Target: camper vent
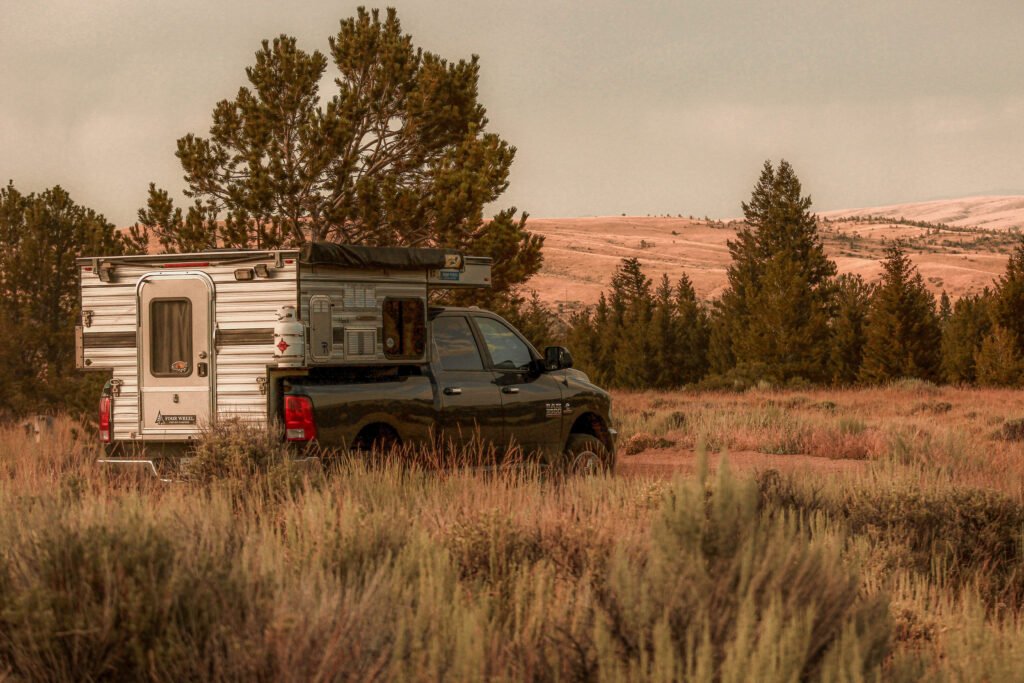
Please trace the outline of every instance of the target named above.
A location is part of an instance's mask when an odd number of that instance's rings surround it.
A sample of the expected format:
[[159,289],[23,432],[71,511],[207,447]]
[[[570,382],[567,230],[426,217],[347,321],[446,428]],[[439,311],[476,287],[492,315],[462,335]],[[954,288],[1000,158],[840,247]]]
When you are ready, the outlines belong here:
[[345,337],[346,357],[350,359],[355,358],[373,358],[376,354],[376,329],[345,329]]
[[346,310],[373,310],[377,308],[375,288],[373,285],[355,284],[353,285],[346,285],[344,289],[344,306]]

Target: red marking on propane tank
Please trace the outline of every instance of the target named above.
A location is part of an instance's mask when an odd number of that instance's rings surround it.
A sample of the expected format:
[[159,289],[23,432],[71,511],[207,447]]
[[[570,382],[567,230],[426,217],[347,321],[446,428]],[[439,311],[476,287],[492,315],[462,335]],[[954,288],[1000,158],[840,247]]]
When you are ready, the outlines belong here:
[[277,345],[277,349],[278,348],[282,354],[288,349],[290,345],[282,338]]

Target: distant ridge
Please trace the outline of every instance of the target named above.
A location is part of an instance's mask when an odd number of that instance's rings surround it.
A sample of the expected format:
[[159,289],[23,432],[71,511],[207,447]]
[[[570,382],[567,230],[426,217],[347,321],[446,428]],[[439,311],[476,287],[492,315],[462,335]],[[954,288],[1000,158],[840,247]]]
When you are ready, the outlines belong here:
[[967,197],[957,199],[897,204],[876,207],[820,212],[819,216],[831,219],[850,217],[878,216],[897,219],[901,218],[957,227],[975,227],[989,229],[1002,229],[1019,228],[1024,230],[1024,195],[991,195]]
[[[880,274],[879,260],[886,245],[894,239],[903,240],[932,292],[946,291],[953,298],[988,287],[1004,269],[1007,256],[1020,238],[1014,233],[1024,230],[1024,196],[975,196],[956,199],[818,212],[826,250],[841,272],[857,273],[872,281]],[[675,281],[684,272],[691,278],[699,296],[708,300],[719,296],[726,286],[725,272],[730,262],[727,241],[733,238],[741,222],[665,216],[600,216],[581,218],[529,218],[526,228],[545,236],[544,264],[540,273],[528,283],[545,301],[566,310],[595,303],[622,259],[636,256],[655,282],[665,274]],[[935,230],[941,224],[949,229]]]

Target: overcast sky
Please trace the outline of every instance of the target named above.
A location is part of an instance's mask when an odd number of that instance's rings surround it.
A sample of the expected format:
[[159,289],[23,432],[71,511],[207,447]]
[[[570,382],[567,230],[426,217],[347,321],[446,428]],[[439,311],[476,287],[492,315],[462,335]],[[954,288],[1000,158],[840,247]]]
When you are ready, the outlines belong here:
[[[494,130],[518,148],[509,190],[498,204],[514,205],[538,217],[664,213],[719,217],[738,216],[765,159],[790,159],[818,211],[979,194],[1024,194],[1024,3],[1017,1],[959,2],[694,0],[635,2],[533,0],[397,1],[400,20],[417,45],[451,59],[481,55],[481,96]],[[0,178],[27,192],[58,184],[120,226],[132,222],[151,181],[176,192],[182,187],[180,167],[174,155],[176,140],[187,132],[207,133],[214,103],[234,96],[261,40],[285,33],[296,36],[304,49],[328,51],[327,39],[358,4],[312,0],[180,0],[165,3],[121,0],[4,0],[0,5]]]

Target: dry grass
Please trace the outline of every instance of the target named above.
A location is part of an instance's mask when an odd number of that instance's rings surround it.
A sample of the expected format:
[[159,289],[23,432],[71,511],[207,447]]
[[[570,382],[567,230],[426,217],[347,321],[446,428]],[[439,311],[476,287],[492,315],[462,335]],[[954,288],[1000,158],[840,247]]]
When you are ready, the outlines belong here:
[[1024,400],[1007,391],[963,391],[910,383],[880,391],[618,395],[616,413],[626,437],[642,432],[688,446],[702,439],[720,447],[829,453],[829,443],[871,462],[865,470],[840,478],[820,474],[735,476],[722,466],[715,476],[668,479],[551,477],[523,468],[482,471],[343,459],[321,470],[298,469],[271,440],[230,428],[211,435],[189,481],[170,484],[111,478],[96,469],[89,431],[62,420],[49,440],[38,445],[13,428],[0,432],[0,673],[31,679],[416,680],[1012,680],[1024,667],[1024,592],[1020,445],[1003,426],[1024,415]]
[[958,483],[1001,491],[1024,499],[1024,393],[1014,390],[987,390],[941,387],[918,381],[907,381],[884,388],[845,390],[818,389],[803,391],[753,390],[742,393],[618,392],[615,398],[618,427],[625,442],[641,433],[647,446],[657,446],[657,439],[691,451],[704,443],[710,450],[753,451],[764,453],[801,454],[831,458],[850,458],[897,464],[920,469],[924,477],[954,478]]

